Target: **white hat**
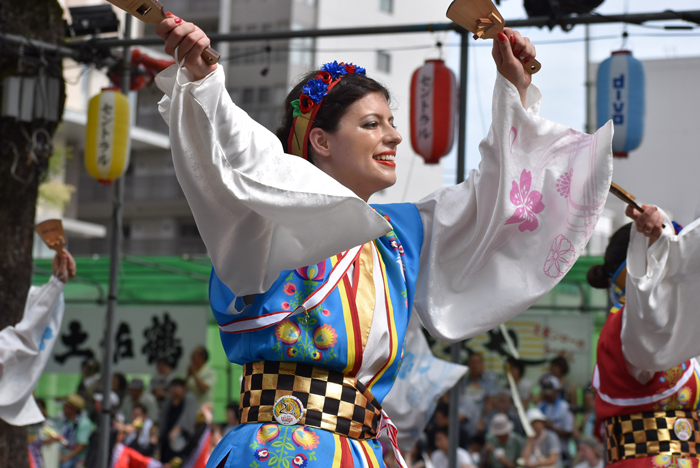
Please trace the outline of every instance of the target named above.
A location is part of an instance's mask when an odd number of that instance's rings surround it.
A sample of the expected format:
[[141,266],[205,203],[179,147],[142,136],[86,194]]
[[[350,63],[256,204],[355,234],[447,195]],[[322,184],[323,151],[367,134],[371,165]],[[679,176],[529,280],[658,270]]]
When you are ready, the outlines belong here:
[[529,408],[526,414],[528,420],[531,424],[535,421],[547,421],[547,417],[542,412],[539,408]]
[[559,379],[555,376],[551,374],[546,374],[540,378],[539,382],[540,386],[543,391],[557,391],[561,390],[561,383]]
[[[118,407],[120,403],[120,399],[118,395],[113,391],[110,391],[110,407],[112,408],[116,408]],[[94,393],[93,398],[96,401],[102,402],[103,400],[103,394],[101,393]]]
[[499,414],[494,415],[489,425],[488,432],[494,435],[499,436],[506,435],[511,433],[514,427],[513,423],[508,417],[508,416],[502,413],[497,413]]

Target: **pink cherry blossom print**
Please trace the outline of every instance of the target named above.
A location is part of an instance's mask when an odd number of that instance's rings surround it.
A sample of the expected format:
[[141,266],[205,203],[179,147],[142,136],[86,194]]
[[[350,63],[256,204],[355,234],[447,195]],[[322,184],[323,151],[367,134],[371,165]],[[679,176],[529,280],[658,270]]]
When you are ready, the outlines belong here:
[[557,183],[556,185],[558,193],[564,198],[568,198],[570,193],[572,177],[573,173],[573,168],[572,168],[557,179]]
[[545,261],[543,269],[546,276],[553,278],[557,278],[562,276],[568,271],[576,257],[576,251],[572,244],[567,238],[562,235],[558,235],[553,242],[549,253]]
[[296,286],[292,283],[286,283],[284,287],[284,292],[288,295],[294,295],[296,291]]
[[509,139],[509,145],[510,153],[512,154],[513,149],[513,145],[517,137],[518,130],[517,132],[517,130],[513,125],[510,130]]
[[510,194],[510,201],[517,207],[514,214],[507,220],[505,224],[520,224],[518,229],[522,232],[529,231],[534,231],[538,226],[538,221],[535,215],[540,213],[544,210],[545,206],[542,202],[542,194],[537,190],[530,191],[532,175],[529,171],[523,170],[520,177],[520,185],[515,181],[512,182],[512,188]]

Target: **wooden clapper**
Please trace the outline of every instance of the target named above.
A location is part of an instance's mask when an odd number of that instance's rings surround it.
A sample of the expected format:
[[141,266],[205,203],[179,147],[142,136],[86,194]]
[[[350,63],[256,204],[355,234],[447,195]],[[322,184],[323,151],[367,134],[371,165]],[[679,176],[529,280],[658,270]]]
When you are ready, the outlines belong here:
[[[506,23],[498,10],[491,0],[454,0],[448,9],[446,14],[448,18],[469,31],[473,33],[474,39],[496,39],[498,34],[503,31]],[[541,65],[536,59],[530,59],[527,64],[523,63],[523,68],[531,74],[537,73],[541,69]]]
[[[112,4],[144,22],[156,24],[166,18],[164,7],[158,0],[107,0]],[[216,64],[220,58],[220,54],[210,47],[207,47],[201,54],[202,58],[207,62],[212,64]]]

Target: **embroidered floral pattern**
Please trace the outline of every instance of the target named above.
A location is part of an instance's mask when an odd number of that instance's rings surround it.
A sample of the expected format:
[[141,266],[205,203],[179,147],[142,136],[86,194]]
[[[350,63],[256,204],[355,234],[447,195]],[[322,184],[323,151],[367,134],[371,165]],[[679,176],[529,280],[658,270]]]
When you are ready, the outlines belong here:
[[279,341],[287,345],[292,345],[296,343],[299,339],[301,333],[298,325],[290,319],[286,319],[275,326],[275,335]]
[[326,263],[325,261],[318,264],[305,267],[295,270],[294,274],[300,278],[305,281],[311,281],[318,282],[323,281],[325,275]]
[[671,396],[656,403],[653,407],[655,411],[669,411],[687,409],[691,409],[693,393],[689,387],[682,387],[678,392]]
[[256,438],[257,442],[264,445],[276,439],[279,435],[279,426],[275,424],[265,424],[259,428],[256,434]]
[[557,278],[563,276],[571,267],[576,255],[575,249],[570,241],[562,235],[558,235],[553,242],[549,253],[545,261],[543,270],[546,276],[553,278]]
[[308,461],[307,457],[303,454],[297,454],[292,460],[292,466],[295,468],[304,468],[308,465]]
[[558,193],[564,198],[568,198],[570,194],[571,184],[573,172],[573,168],[572,168],[557,179],[557,183],[556,185]]
[[510,200],[516,207],[515,213],[507,220],[505,224],[519,224],[519,229],[521,232],[528,231],[534,231],[538,226],[538,221],[536,215],[540,213],[544,210],[545,206],[542,202],[542,195],[539,191],[531,190],[531,181],[532,177],[529,171],[523,170],[520,177],[520,185],[515,181],[512,182],[512,188],[510,194]]
[[302,426],[295,429],[292,435],[292,440],[298,447],[302,447],[306,450],[314,449],[318,446],[319,442],[319,438],[317,434],[310,429],[306,427]]
[[665,371],[659,379],[660,383],[668,383],[669,387],[673,387],[681,378],[687,367],[686,363],[676,366]]
[[[312,428],[301,426],[278,426],[274,424],[265,424],[258,431],[256,439],[250,446],[253,450],[255,460],[248,466],[255,468],[262,466],[281,468],[306,468],[309,462],[317,460],[314,449],[318,447],[319,437]],[[274,437],[260,437],[261,433],[268,432],[267,426],[274,426],[277,431]],[[261,466],[258,462],[264,462]]]
[[325,350],[330,348],[334,346],[337,342],[337,334],[335,330],[332,326],[328,324],[323,325],[316,328],[313,333],[313,341],[316,347],[321,350]]
[[660,454],[652,457],[652,465],[656,468],[691,468],[692,464],[691,460],[675,455]]
[[[280,361],[291,360],[297,361],[312,360],[319,362],[327,362],[337,357],[337,353],[332,349],[338,343],[338,335],[335,329],[329,324],[322,324],[320,319],[322,315],[326,317],[331,316],[331,310],[318,307],[308,311],[308,316],[301,314],[285,320],[276,325],[275,334],[277,341],[272,348],[277,352]],[[316,265],[296,270],[289,274],[283,287],[287,301],[280,303],[283,310],[294,310],[320,285],[320,281],[304,280],[302,285],[294,277],[309,277],[323,279],[325,272],[325,262]]]

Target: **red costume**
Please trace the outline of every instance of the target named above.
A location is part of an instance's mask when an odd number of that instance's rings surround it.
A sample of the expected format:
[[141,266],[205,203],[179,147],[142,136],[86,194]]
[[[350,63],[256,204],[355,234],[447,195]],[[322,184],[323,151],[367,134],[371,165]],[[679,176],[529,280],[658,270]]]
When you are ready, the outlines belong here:
[[597,364],[594,371],[593,386],[597,389],[596,410],[598,421],[605,426],[605,447],[608,464],[614,463],[616,468],[697,468],[698,462],[695,444],[700,442],[697,412],[700,396],[700,386],[698,362],[693,358],[663,372],[657,372],[643,385],[630,372],[623,350],[621,336],[624,306],[613,308],[601,332],[597,352]]

